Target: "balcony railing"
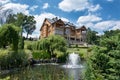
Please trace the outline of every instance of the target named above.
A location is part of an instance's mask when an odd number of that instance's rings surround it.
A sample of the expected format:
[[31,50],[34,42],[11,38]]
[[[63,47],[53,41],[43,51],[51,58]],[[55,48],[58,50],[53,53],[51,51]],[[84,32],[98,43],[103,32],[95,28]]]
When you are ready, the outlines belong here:
[[69,40],[68,39],[68,43],[71,44],[84,44],[86,42],[81,41]]

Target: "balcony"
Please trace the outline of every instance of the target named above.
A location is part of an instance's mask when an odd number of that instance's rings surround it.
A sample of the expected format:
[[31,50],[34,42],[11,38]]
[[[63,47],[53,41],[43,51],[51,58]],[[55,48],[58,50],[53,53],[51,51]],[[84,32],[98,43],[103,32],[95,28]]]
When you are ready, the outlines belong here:
[[64,34],[63,30],[61,30],[55,29],[54,34],[63,35],[64,35]]
[[71,44],[84,44],[85,42],[72,40],[68,40],[68,43]]

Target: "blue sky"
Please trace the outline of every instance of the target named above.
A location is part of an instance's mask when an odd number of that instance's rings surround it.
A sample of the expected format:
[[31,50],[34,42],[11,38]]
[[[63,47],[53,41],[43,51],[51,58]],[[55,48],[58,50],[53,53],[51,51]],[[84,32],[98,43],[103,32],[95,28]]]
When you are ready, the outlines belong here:
[[21,12],[27,15],[32,15],[34,16],[37,23],[36,25],[36,29],[33,34],[32,36],[37,37],[39,37],[40,33],[39,30],[41,26],[44,19],[47,18],[52,18],[58,16],[56,17],[63,19],[61,20],[67,21],[73,23],[78,27],[82,27],[80,26],[85,25],[87,27],[91,28],[91,29],[96,31],[100,33],[98,34],[103,34],[103,31],[109,30],[113,30],[120,29],[120,0],[0,0],[0,5],[4,6],[3,10],[0,11],[1,13],[6,9],[12,9],[15,14],[18,12]]

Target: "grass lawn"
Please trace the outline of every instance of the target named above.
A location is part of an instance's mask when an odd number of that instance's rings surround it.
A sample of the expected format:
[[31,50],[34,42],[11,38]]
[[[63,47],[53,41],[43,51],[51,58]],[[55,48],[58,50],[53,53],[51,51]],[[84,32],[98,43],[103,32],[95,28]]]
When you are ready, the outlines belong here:
[[[88,47],[80,46],[77,47],[74,45],[69,48],[67,48],[67,53],[69,54],[70,53],[74,53],[72,52],[77,53],[78,53],[82,59],[86,60],[88,57],[89,56]],[[35,42],[36,41],[31,41],[25,40],[25,43],[24,48],[27,49],[27,45],[28,45]]]
[[88,48],[86,47],[82,47],[74,48],[76,47],[72,48],[74,47],[70,48],[67,48],[67,53],[73,53],[74,52],[79,54],[81,58],[86,59],[88,54]]

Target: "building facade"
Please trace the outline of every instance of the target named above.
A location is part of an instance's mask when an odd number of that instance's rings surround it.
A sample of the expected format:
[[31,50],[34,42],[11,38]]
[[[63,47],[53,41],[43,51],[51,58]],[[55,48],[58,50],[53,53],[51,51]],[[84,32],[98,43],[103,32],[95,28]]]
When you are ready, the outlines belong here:
[[73,24],[69,22],[66,22],[60,19],[56,18],[58,17],[52,19],[46,18],[45,19],[41,27],[40,32],[41,33],[40,38],[46,38],[51,35],[61,35],[62,36],[67,40],[68,44],[84,44],[86,41],[86,31],[87,31],[85,26],[80,26],[82,27],[78,28]]

